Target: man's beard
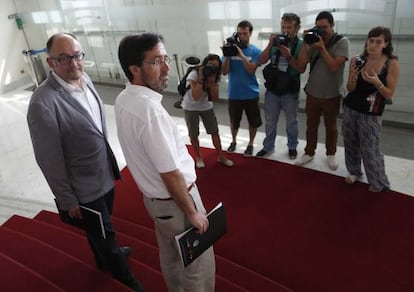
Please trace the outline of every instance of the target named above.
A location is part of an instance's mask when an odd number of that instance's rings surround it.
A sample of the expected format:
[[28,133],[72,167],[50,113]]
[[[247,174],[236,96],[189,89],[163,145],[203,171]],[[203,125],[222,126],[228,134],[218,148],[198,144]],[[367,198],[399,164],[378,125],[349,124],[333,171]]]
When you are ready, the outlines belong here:
[[144,77],[143,79],[145,86],[151,89],[160,93],[166,88],[167,88],[168,84],[168,78],[166,81],[162,80],[160,80],[161,77],[155,81],[154,82],[150,82],[143,76]]

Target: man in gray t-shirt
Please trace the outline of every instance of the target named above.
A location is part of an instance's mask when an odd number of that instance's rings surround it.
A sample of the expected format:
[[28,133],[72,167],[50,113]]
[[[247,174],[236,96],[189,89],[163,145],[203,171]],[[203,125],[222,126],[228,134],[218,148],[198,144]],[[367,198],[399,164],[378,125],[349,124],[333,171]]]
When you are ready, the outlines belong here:
[[305,87],[306,97],[306,105],[307,123],[306,138],[307,142],[304,155],[296,161],[296,165],[302,165],[313,160],[317,146],[318,130],[321,114],[324,118],[326,137],[326,147],[327,163],[330,169],[335,170],[339,167],[335,159],[338,133],[337,126],[337,119],[339,112],[341,96],[344,96],[343,79],[344,66],[349,54],[349,41],[344,37],[337,35],[334,31],[334,20],[332,14],[327,11],[322,11],[317,15],[315,23],[315,28],[304,31],[304,44],[301,49],[298,60],[300,65],[306,68],[308,62],[310,65],[309,77]]

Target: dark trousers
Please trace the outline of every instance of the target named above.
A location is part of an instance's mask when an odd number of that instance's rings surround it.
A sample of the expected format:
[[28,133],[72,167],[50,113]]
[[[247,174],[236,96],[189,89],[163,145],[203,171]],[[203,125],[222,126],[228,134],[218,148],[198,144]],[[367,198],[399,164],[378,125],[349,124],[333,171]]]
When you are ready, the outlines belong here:
[[84,221],[85,229],[89,243],[94,254],[96,263],[99,268],[105,268],[111,271],[114,278],[115,278],[122,282],[129,282],[133,275],[128,265],[126,256],[121,252],[120,247],[115,238],[115,234],[111,219],[114,197],[114,189],[113,189],[97,200],[87,203],[81,204],[84,206],[95,210],[101,212],[106,235],[106,239],[102,238],[100,230],[97,230],[86,221]]
[[317,146],[318,134],[318,129],[321,115],[324,119],[326,135],[325,134],[326,155],[335,155],[337,146],[337,139],[338,135],[337,124],[337,118],[339,113],[341,96],[333,98],[317,98],[307,94],[306,104],[307,124],[306,137],[307,143],[305,149],[305,154],[312,156],[314,155]]

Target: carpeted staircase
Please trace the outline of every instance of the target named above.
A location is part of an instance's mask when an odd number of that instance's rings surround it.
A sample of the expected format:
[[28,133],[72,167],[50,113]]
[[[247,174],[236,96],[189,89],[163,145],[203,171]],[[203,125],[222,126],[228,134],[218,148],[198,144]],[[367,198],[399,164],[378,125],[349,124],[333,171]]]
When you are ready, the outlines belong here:
[[[381,292],[414,292],[413,266],[414,262],[414,198],[397,192],[371,193],[367,191],[367,185],[359,182],[352,185],[346,185],[341,177],[264,159],[246,158],[239,154],[228,154],[235,164],[231,169],[217,164],[215,150],[202,149],[207,168],[197,170],[198,178],[197,183],[207,210],[211,210],[221,200],[226,208],[228,231],[215,245],[217,273],[216,292],[244,291],[261,292],[350,292],[370,291]],[[61,223],[56,213],[42,210],[33,219],[14,215],[0,227],[0,291],[130,291],[127,287],[112,279],[110,274],[97,270],[83,231]],[[128,260],[136,276],[143,284],[147,292],[164,292],[166,288],[160,271],[157,247],[152,223],[142,203],[142,195],[137,188],[127,168],[122,171],[124,181],[117,182],[113,218],[117,238],[121,245],[130,245],[134,250]]]
[[[129,289],[111,278],[110,274],[97,270],[85,236],[82,231],[62,223],[56,214],[48,211],[42,211],[32,219],[14,215],[0,227],[0,269],[8,272],[0,277],[1,291],[129,291]],[[123,245],[127,245],[133,247],[133,253],[128,260],[135,274],[143,284],[147,291],[167,291],[159,268],[158,255],[154,231],[146,227],[115,217],[114,222],[118,240]],[[245,291],[290,291],[290,290],[254,272],[217,255],[216,259],[217,267],[216,291],[230,292]]]

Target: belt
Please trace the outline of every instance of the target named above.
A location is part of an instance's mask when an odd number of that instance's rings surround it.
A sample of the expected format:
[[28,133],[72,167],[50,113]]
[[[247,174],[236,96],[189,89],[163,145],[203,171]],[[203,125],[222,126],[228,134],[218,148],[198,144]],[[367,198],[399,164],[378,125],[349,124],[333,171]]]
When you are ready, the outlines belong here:
[[[174,198],[170,197],[168,198],[153,198],[150,200],[165,201],[174,200],[172,199]],[[187,187],[187,191],[190,192],[195,185],[194,181],[193,183],[192,183]]]

